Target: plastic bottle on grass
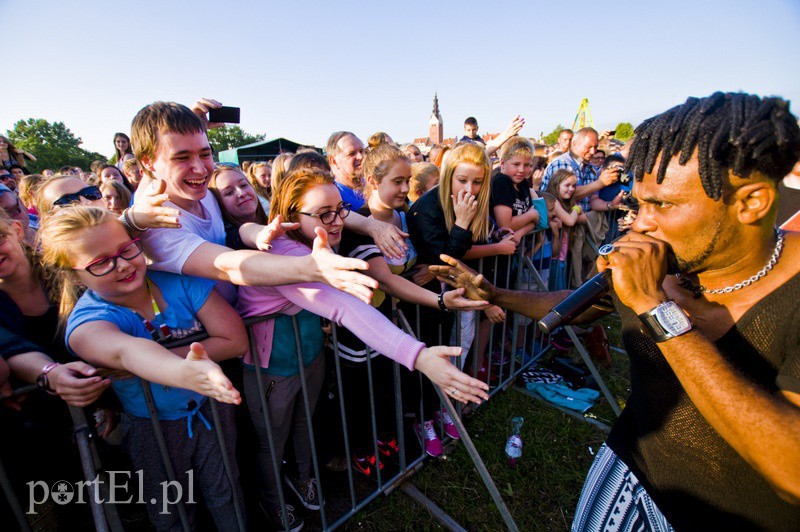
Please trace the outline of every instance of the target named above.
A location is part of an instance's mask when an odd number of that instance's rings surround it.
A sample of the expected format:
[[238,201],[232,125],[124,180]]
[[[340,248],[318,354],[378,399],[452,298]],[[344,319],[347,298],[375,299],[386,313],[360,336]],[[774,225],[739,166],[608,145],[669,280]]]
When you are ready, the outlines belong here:
[[521,417],[514,417],[511,421],[511,435],[508,437],[505,448],[505,452],[509,459],[509,466],[515,468],[518,460],[522,455],[522,449],[523,445],[520,433],[521,427],[525,419]]

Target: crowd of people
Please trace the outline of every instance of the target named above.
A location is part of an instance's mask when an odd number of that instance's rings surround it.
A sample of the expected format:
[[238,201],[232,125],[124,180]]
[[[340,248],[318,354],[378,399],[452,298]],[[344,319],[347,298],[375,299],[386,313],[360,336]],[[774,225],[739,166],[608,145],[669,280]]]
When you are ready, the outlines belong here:
[[[138,111],[129,134],[115,133],[113,158],[87,169],[64,167],[31,175],[24,161],[36,159],[0,136],[0,388],[4,397],[23,381],[40,387],[28,400],[8,399],[0,409],[4,433],[2,459],[44,449],[44,441],[68,442],[69,420],[61,401],[98,413],[98,436],[109,439],[119,419],[126,459],[142,476],[145,499],[161,500],[164,473],[141,382],[148,381],[174,470],[194,469],[194,481],[217,528],[235,530],[238,474],[236,406],[244,401],[256,450],[258,506],[276,527],[303,528],[302,511],[279,503],[276,466],[288,458],[286,485],[309,512],[321,508],[308,423],[323,390],[337,384],[328,348],[334,340],[351,466],[369,478],[398,450],[394,364],[402,366],[402,413],[412,415],[421,453],[442,455],[442,439],[461,437],[434,387],[463,404],[488,400],[492,357],[489,330],[516,315],[538,319],[592,275],[609,268],[632,369],[632,395],[590,472],[573,525],[574,530],[621,529],[636,521],[654,530],[703,528],[709,524],[786,530],[799,523],[800,343],[798,336],[798,242],[794,234],[774,227],[798,212],[795,172],[800,172],[800,128],[782,99],[719,93],[681,105],[641,124],[634,140],[615,152],[606,132],[564,130],[548,154],[519,133],[525,120],[517,116],[497,138],[483,142],[473,116],[464,121],[465,136],[452,146],[397,145],[389,134],[377,131],[365,144],[349,130],[331,134],[323,155],[309,147],[268,160],[215,164],[207,135],[207,112],[221,104],[204,98],[190,107],[159,101]],[[516,283],[520,248],[535,263],[547,289]],[[22,460],[10,468],[13,475],[52,475],[48,462]],[[150,523],[160,531],[176,527],[179,516],[148,505]],[[176,349],[164,345],[200,332],[204,339]],[[242,319],[271,316],[252,325],[253,350]],[[408,321],[412,335],[395,325],[396,310]],[[222,467],[223,447],[234,469],[229,480]],[[578,319],[590,323],[602,312],[593,307]],[[209,397],[220,403],[213,431]],[[612,239],[613,250],[598,258],[598,247]],[[523,335],[534,333],[529,321],[517,321]]]

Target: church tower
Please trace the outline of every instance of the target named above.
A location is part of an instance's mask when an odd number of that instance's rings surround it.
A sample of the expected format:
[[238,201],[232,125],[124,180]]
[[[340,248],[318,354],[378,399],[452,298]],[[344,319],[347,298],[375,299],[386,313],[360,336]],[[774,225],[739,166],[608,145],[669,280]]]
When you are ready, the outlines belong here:
[[435,93],[432,114],[429,120],[429,136],[431,143],[440,144],[443,142],[443,121],[439,111],[438,98],[438,94]]

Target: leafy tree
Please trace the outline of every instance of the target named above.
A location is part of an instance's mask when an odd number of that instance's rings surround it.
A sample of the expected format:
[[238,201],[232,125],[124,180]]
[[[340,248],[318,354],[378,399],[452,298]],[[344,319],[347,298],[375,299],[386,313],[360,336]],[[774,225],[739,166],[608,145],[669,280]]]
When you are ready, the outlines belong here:
[[634,128],[632,124],[628,122],[620,122],[616,127],[615,139],[625,142],[634,136]]
[[566,128],[560,124],[549,134],[544,136],[544,140],[547,145],[552,145],[557,143],[560,132]]
[[82,140],[74,135],[62,122],[51,123],[44,119],[30,118],[26,120],[20,120],[16,122],[13,129],[7,132],[8,138],[19,148],[31,153],[37,157],[37,161],[28,163],[28,168],[33,172],[40,172],[46,168],[56,170],[63,165],[77,166],[88,170],[93,160],[107,160],[103,155],[80,148]]
[[248,144],[264,140],[265,134],[254,135],[246,132],[238,125],[231,125],[208,130],[208,136],[211,147],[215,154],[225,150],[239,147]]

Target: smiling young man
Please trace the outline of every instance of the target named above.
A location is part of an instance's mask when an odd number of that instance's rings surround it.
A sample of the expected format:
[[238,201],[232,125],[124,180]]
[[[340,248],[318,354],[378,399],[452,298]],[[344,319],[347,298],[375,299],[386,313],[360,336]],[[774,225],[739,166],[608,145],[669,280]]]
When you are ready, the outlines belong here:
[[180,229],[152,229],[142,234],[142,240],[153,269],[187,274],[219,281],[218,287],[230,301],[236,296],[229,283],[244,285],[277,285],[304,282],[324,282],[368,301],[371,287],[377,287],[373,280],[352,270],[367,268],[365,262],[336,256],[327,248],[324,236],[315,241],[314,253],[304,257],[280,257],[258,251],[240,250],[234,251],[224,246],[225,235],[221,211],[213,195],[208,194],[208,182],[213,169],[212,153],[206,133],[206,123],[188,107],[172,102],[156,102],[141,109],[132,122],[132,140],[136,157],[146,175],[158,186],[163,186],[171,205],[181,210]]
[[[635,177],[633,193],[641,204],[632,232],[614,244],[614,252],[597,262],[600,269],[610,268],[616,307],[622,320],[622,337],[631,362],[631,396],[590,470],[577,508],[573,530],[796,530],[800,521],[800,235],[775,229],[779,181],[800,157],[800,129],[785,100],[736,93],[718,93],[706,98],[694,98],[639,125],[628,163]],[[471,295],[538,319],[565,296],[565,292],[549,294],[495,290],[485,283]],[[460,265],[437,274],[460,277],[475,286],[475,278]]]

